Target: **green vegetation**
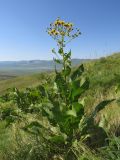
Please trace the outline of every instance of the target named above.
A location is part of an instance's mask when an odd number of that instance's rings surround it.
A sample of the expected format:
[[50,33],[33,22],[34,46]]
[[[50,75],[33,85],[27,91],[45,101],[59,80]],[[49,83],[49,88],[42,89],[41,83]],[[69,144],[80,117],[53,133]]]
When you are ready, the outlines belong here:
[[[73,34],[73,24],[64,22],[59,19],[57,19],[54,23],[50,24],[50,28],[47,29],[48,33],[57,41],[58,47],[58,53],[53,48],[52,52],[58,57],[53,60],[62,66],[62,70],[55,69],[55,73],[45,73],[15,78],[10,80],[0,81],[2,87],[0,89],[1,93],[0,102],[0,159],[3,160],[55,160],[120,160],[120,121],[119,117],[120,111],[119,105],[120,99],[119,101],[120,65],[120,54],[115,54],[112,56],[91,62],[88,62],[73,69],[71,65],[71,51],[66,53],[64,49],[67,43],[82,33],[78,30]],[[12,89],[5,91],[8,87]],[[11,82],[15,82],[13,87]]]
[[26,88],[27,87],[34,87],[40,84],[42,83],[40,82],[46,81],[47,77],[51,77],[49,76],[53,77],[53,73],[43,72],[45,73],[34,74],[25,76],[21,76],[7,80],[1,80],[0,83],[0,94],[2,94],[6,93],[9,88],[13,88],[17,87],[18,89],[22,89],[22,90]]

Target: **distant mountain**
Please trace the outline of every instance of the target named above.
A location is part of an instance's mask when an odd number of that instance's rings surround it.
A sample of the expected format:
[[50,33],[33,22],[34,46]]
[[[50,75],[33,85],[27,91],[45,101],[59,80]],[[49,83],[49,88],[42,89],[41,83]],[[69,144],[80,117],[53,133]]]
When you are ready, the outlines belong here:
[[[38,66],[43,68],[46,67],[44,68],[49,68],[49,69],[54,67],[55,62],[52,60],[23,60],[21,61],[0,61],[0,67],[8,67],[6,66],[13,67],[23,67],[21,66],[30,67],[28,66],[32,67],[30,66],[35,67],[37,66],[38,68]],[[73,65],[77,65],[81,63],[82,62],[88,61],[90,59],[72,59],[72,63]]]
[[[110,56],[104,57],[101,58],[96,60],[92,60],[91,62],[88,60],[81,60],[77,59],[73,60],[74,64],[74,65],[78,65],[83,62],[88,61],[89,61],[88,63],[84,63],[85,71],[87,77],[89,77],[90,83],[90,90],[86,93],[89,99],[90,99],[90,103],[88,105],[89,108],[91,104],[92,105],[97,103],[101,93],[102,94],[105,96],[101,97],[106,99],[106,95],[108,95],[107,98],[110,99],[118,95],[115,95],[115,87],[120,81],[120,53],[117,54],[114,54]],[[24,70],[24,72],[20,70],[20,71],[14,67],[14,70],[12,70],[8,68],[9,70],[0,71],[0,94],[3,94],[6,90],[8,88],[16,87],[20,89],[21,89],[32,86],[36,86],[40,84],[43,79],[44,76],[41,74],[39,74],[41,69],[37,70],[33,67],[33,70],[30,72],[29,73],[27,69]],[[16,62],[18,65],[18,63],[21,64],[31,63],[33,64],[37,63],[39,64],[43,62],[49,63],[45,61],[34,60],[32,61],[24,61]],[[20,76],[15,78],[14,75],[12,78],[13,73],[14,73],[17,75],[23,74],[27,76]],[[1,65],[1,63],[5,63],[4,62],[0,62],[0,67]],[[46,75],[49,73],[45,72],[45,76]],[[37,73],[35,74],[28,74],[30,73]],[[98,90],[98,92],[96,92],[96,87]],[[9,76],[7,75],[11,75],[11,77]],[[6,73],[6,78],[5,76]],[[112,94],[113,92],[113,96]]]
[[[26,74],[35,73],[46,71],[50,71],[54,70],[55,64],[56,63],[52,60],[30,60],[26,61],[28,60],[25,60],[21,61],[0,61],[0,75],[4,75],[6,76],[11,75],[13,76],[18,75],[22,75]],[[78,65],[83,62],[90,60],[88,59],[72,59],[72,66],[74,66]],[[60,69],[61,67],[60,65],[56,65],[57,69]]]

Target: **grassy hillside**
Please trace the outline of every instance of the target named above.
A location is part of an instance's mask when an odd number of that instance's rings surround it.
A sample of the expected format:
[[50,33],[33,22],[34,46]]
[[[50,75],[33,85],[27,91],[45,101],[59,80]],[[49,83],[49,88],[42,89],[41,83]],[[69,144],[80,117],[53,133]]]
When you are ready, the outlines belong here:
[[119,82],[120,78],[120,53],[115,53],[117,54],[114,54],[110,56],[101,58],[92,62],[88,63],[85,65],[87,69],[87,73],[91,80],[91,84],[92,86],[94,85],[104,87],[110,86],[109,87],[115,84],[117,83],[115,82]]
[[35,74],[24,76],[20,76],[13,78],[5,80],[1,80],[0,83],[0,94],[3,94],[7,92],[7,89],[17,87],[19,89],[25,89],[27,87],[34,87],[40,84],[41,84],[41,81],[42,83],[45,79],[46,78],[50,75],[52,76],[52,73],[51,72],[47,73],[49,72],[45,72],[43,73]]
[[[120,53],[117,53],[110,56],[98,59],[99,60],[93,60],[89,62],[84,63],[85,69],[85,74],[89,77],[90,81],[90,92],[96,92],[96,90],[104,92],[103,94],[105,95],[106,91],[107,92],[117,85],[118,82],[119,84],[120,78]],[[13,78],[8,80],[0,81],[0,94],[5,92],[4,91],[8,88],[15,87],[17,87],[20,89],[32,86],[35,86],[39,84],[45,77],[49,75],[49,72],[45,72],[43,73],[38,73],[25,76],[21,76]]]
[[[106,98],[110,97],[115,96],[115,88],[120,82],[120,53],[117,53],[110,56],[102,58],[99,59],[91,62],[86,63],[85,65],[86,71],[86,75],[89,77],[90,81],[90,87],[89,92],[92,96],[91,99],[95,93],[99,98],[101,101],[101,98]],[[98,94],[101,93],[101,95]]]
[[[85,93],[86,111],[87,112],[91,112],[91,111],[97,104],[103,100],[115,98],[119,98],[120,96],[120,95],[115,92],[116,87],[120,81],[120,53],[117,53],[110,56],[84,63],[85,69],[85,76],[89,77],[90,82],[90,86],[89,90]],[[4,121],[0,123],[0,156],[1,160],[5,160],[9,159],[9,154],[11,154],[11,148],[16,148],[14,147],[19,146],[19,151],[17,159],[17,160],[20,159],[19,154],[23,154],[27,153],[27,149],[29,150],[31,143],[36,145],[36,143],[35,139],[31,136],[29,136],[18,130],[19,122],[14,126],[10,128],[5,129],[4,126]],[[115,102],[106,107],[106,108],[99,113],[96,118],[96,122],[100,124],[104,129],[110,131],[108,132],[111,136],[111,134],[120,135],[120,104]],[[27,76],[22,76],[14,78],[8,80],[4,80],[0,81],[0,94],[2,94],[6,92],[8,88],[15,87],[19,88],[20,89],[24,89],[27,87],[34,87],[40,84],[45,82],[47,78],[54,76],[54,73],[50,72],[52,73],[44,72],[46,73],[35,74]],[[84,154],[87,154],[88,159],[93,160],[104,160],[101,158],[97,158],[97,156],[90,151],[89,148],[86,148],[86,153],[84,150]],[[28,114],[27,117],[30,121],[35,120],[42,117],[37,116],[33,114]],[[16,144],[19,140],[17,135],[15,138],[15,133],[17,129],[18,134],[22,135],[24,143]],[[5,104],[1,104],[2,107],[11,106],[14,104],[7,103]],[[47,126],[46,120],[42,119],[42,122],[46,124]],[[120,146],[118,139],[118,147]],[[82,152],[82,148],[80,148],[80,152]],[[117,160],[114,158],[110,160]],[[105,119],[106,121],[107,122],[103,123]],[[39,148],[38,152],[41,151]],[[100,138],[101,138],[99,134],[98,136]],[[37,140],[41,143],[39,139]],[[11,160],[14,158],[12,156]],[[82,147],[85,149],[83,145]],[[18,151],[16,147],[17,153]],[[109,157],[108,159],[105,160],[109,160]],[[119,148],[118,151],[119,153]],[[5,156],[7,155],[8,157]]]
[[[115,89],[119,82],[120,84],[120,53],[116,53],[112,55],[109,55],[111,56],[101,58],[97,60],[93,60],[89,62],[84,63],[85,69],[85,76],[87,76],[88,77],[90,81],[90,85],[89,89],[85,95],[86,97],[86,108],[87,112],[91,112],[92,109],[100,102],[106,99],[110,99],[119,97],[119,94],[116,94]],[[27,87],[34,87],[42,83],[46,78],[50,76],[50,77],[54,75],[55,74],[51,72],[51,73],[46,72],[44,73],[34,74],[26,76],[21,76],[14,78],[0,81],[0,94],[3,94],[8,91],[6,90],[9,88],[17,87],[19,89],[24,89]],[[116,124],[119,129],[119,125],[120,119],[118,118],[118,114],[120,114],[120,107],[119,107],[115,104],[113,105],[112,103],[112,106],[107,108],[107,111],[105,112],[109,118],[115,120],[117,124]],[[113,108],[112,109],[112,113],[111,111],[111,108]],[[112,114],[113,112],[114,114],[114,115]]]
[[[120,96],[120,94],[118,93],[116,93],[116,88],[120,82],[120,53],[116,53],[112,55],[107,57],[101,58],[99,59],[85,64],[86,71],[86,75],[89,77],[90,81],[90,87],[86,94],[86,101],[87,105],[86,110],[89,112],[100,102],[107,99],[111,99],[116,98],[117,100]],[[112,103],[110,106],[106,107],[107,108],[103,110],[101,115],[99,115],[97,120],[100,121],[100,119],[103,119],[104,121],[104,116],[108,121],[104,127],[109,128],[109,131],[112,133],[116,132],[116,133],[120,134],[120,117],[119,119],[120,111],[120,105],[115,103]]]

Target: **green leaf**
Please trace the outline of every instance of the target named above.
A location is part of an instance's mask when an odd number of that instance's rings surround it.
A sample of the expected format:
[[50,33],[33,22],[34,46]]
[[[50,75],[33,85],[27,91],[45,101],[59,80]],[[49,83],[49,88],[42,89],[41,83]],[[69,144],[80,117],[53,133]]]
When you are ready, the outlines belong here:
[[71,58],[71,50],[67,53],[65,53],[65,61]]
[[67,93],[66,91],[68,90],[68,87],[61,73],[56,73],[55,81],[60,94],[64,97]]
[[83,92],[89,88],[89,79],[87,77],[82,84],[81,87],[81,88],[83,91]]
[[40,85],[39,84],[38,88],[42,96],[45,97],[46,96],[46,92],[44,86]]
[[79,104],[81,104],[84,108],[85,104],[85,98],[81,99],[78,100]]
[[101,102],[96,106],[94,112],[93,110],[92,117],[93,117],[100,111],[103,109],[109,104],[115,100],[116,99],[112,99],[110,100],[106,100]]
[[84,113],[84,109],[83,105],[78,103],[79,102],[74,102],[72,106],[72,110],[74,110],[76,112],[77,116],[82,116]]
[[52,51],[52,53],[56,54],[55,48],[53,48]]
[[63,74],[66,76],[69,76],[71,72],[71,68],[68,66],[67,65],[66,70],[63,70]]
[[47,117],[49,119],[53,119],[53,116],[52,107],[48,104],[47,103],[45,107],[43,104],[42,109],[42,115]]
[[79,81],[74,81],[72,87],[72,99],[73,101],[78,99],[81,95],[82,94],[89,88],[89,82],[87,78],[82,85],[81,87],[80,85],[80,81],[78,80]]
[[6,119],[6,123],[5,127],[7,128],[10,124],[14,123],[17,118],[18,117],[11,116],[10,116],[6,117],[5,121]]
[[60,48],[58,51],[58,52],[61,56],[63,53],[63,48]]
[[76,89],[80,88],[80,80],[79,79],[77,80],[72,81],[72,87],[71,85],[72,90],[76,90]]
[[77,115],[76,116],[76,111],[72,109],[73,110],[69,110],[65,113],[68,115],[76,117]]
[[40,122],[34,121],[32,122],[25,127],[26,128],[31,128],[35,126],[40,128],[44,127],[39,123]]
[[62,61],[58,59],[55,59],[54,57],[54,61],[59,64],[62,64]]
[[73,72],[71,75],[71,79],[74,80],[79,77],[81,76],[84,71],[84,67],[83,64],[81,65],[74,71]]
[[72,91],[72,100],[74,101],[78,100],[78,99],[82,93],[83,92],[81,88],[79,88],[77,89]]
[[61,144],[61,143],[65,143],[65,139],[64,136],[60,135],[58,135],[51,137],[50,140],[52,143]]
[[70,115],[75,117],[80,116],[82,116],[84,113],[84,107],[80,104],[78,102],[74,102],[72,106],[72,109],[68,111],[67,110],[67,115]]
[[32,122],[24,127],[23,126],[23,130],[28,132],[32,134],[39,134],[40,132],[41,127],[43,129],[44,128],[39,122],[35,121],[34,121]]
[[116,90],[115,88],[116,93],[120,92],[120,84],[116,87]]

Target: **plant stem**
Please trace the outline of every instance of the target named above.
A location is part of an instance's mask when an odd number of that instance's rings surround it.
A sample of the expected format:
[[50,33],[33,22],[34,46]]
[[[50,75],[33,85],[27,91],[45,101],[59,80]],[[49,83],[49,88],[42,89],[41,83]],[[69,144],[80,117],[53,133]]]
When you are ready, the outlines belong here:
[[[61,39],[62,44],[61,42],[61,47],[63,51],[62,60],[63,58],[63,70],[65,73],[66,69],[66,63],[64,50],[64,36],[62,36],[62,41]],[[65,74],[64,76],[65,82],[67,82],[67,78]]]

